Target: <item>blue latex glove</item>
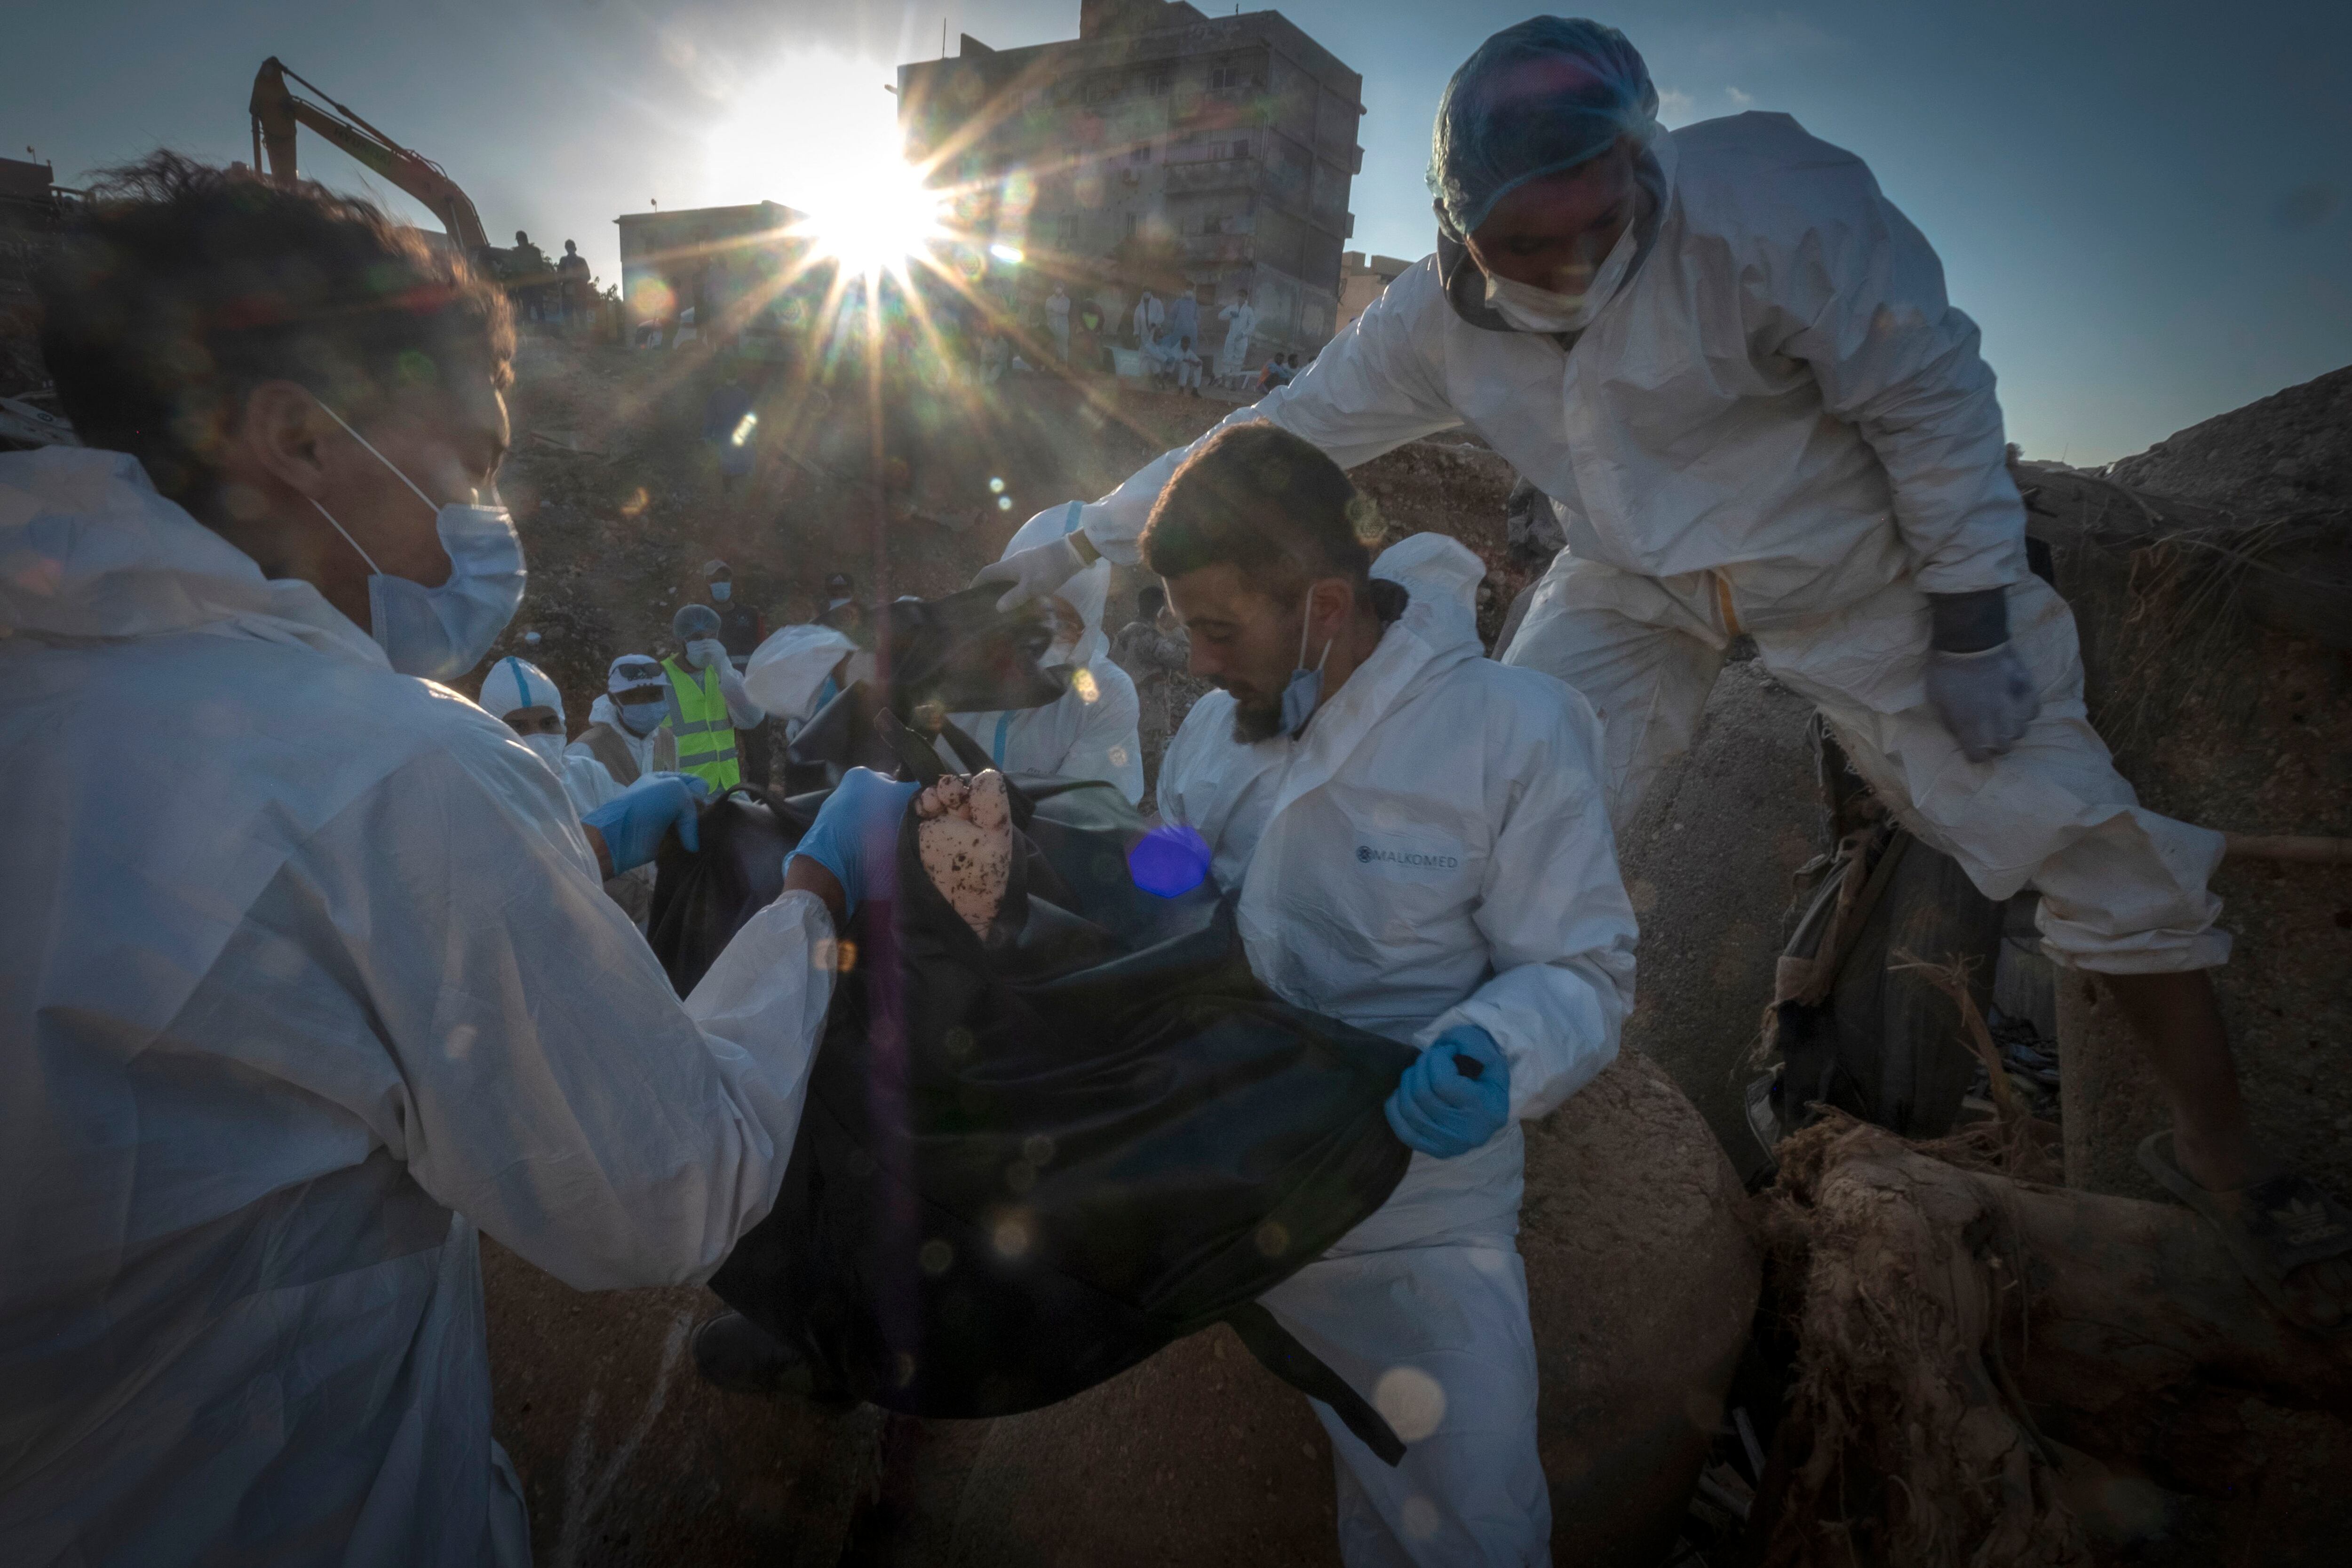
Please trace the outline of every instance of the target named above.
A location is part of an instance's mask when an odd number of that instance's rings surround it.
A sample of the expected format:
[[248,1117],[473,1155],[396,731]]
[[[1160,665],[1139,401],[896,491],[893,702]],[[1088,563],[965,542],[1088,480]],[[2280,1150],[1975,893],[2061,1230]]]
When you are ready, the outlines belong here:
[[617,796],[583,816],[583,826],[595,828],[604,842],[614,876],[652,861],[665,835],[674,826],[687,849],[698,851],[698,814],[699,797],[687,780],[676,774],[655,773],[642,779]]
[[1971,763],[1981,763],[2004,753],[2022,736],[2040,706],[2030,672],[2011,642],[1973,652],[1929,650],[1924,679],[1928,701]]
[[1476,1026],[1463,1026],[1448,1030],[1427,1047],[1409,1068],[1383,1108],[1388,1121],[1400,1140],[1414,1150],[1440,1158],[1454,1158],[1483,1146],[1507,1124],[1509,1105],[1509,1069],[1507,1058],[1490,1035]]
[[897,783],[863,767],[850,770],[820,810],[819,815],[787,860],[805,855],[831,873],[843,889],[845,918],[865,898],[891,897],[898,829],[909,801],[920,787],[914,782]]

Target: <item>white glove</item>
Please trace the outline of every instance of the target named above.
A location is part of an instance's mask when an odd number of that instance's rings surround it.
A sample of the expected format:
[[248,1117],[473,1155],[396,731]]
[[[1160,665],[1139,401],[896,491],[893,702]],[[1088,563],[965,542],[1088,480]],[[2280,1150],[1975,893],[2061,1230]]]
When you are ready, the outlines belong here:
[[2005,641],[1979,652],[1963,653],[1929,649],[1925,678],[1927,699],[1970,763],[1981,763],[2006,752],[2024,733],[2040,709],[2032,677],[2011,642]]
[[1000,583],[1010,584],[997,602],[998,612],[1007,612],[1030,600],[1049,596],[1090,563],[1071,534],[1021,552],[982,568],[973,578],[973,586]]
[[729,662],[723,643],[717,638],[704,638],[689,641],[687,646],[687,653],[689,662],[698,668],[707,668]]

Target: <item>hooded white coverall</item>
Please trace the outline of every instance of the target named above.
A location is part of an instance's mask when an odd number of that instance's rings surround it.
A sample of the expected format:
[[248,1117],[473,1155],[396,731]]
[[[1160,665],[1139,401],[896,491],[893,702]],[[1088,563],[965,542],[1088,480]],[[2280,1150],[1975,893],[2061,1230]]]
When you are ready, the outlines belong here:
[[608,898],[558,780],[505,726],[446,689],[393,673],[374,642],[300,581],[266,580],[251,560],[155,493],[128,456],[58,447],[0,458],[0,808],[19,829],[0,839],[0,1561],[14,1565],[333,1563],[361,1568],[528,1563],[526,1521],[512,1472],[493,1443],[476,1226],[578,1289],[699,1280],[772,1203],[788,1157],[830,979],[811,959],[831,925],[813,896],[789,893],[751,921],[683,1006],[642,939]]
[[1204,836],[1220,888],[1239,889],[1238,920],[1253,970],[1286,1000],[1422,1047],[1457,1024],[1485,1028],[1509,1060],[1512,1122],[1480,1150],[1449,1161],[1417,1153],[1391,1198],[1329,1252],[1263,1299],[1288,1329],[1378,1406],[1409,1447],[1392,1470],[1318,1404],[1337,1458],[1341,1548],[1349,1567],[1549,1563],[1549,1500],[1536,1442],[1537,1368],[1517,1234],[1524,1142],[1518,1122],[1556,1108],[1614,1058],[1633,989],[1636,921],[1621,881],[1600,777],[1600,727],[1585,702],[1549,677],[1486,660],[1475,629],[1474,595],[1484,567],[1457,542],[1424,533],[1396,545],[1372,569],[1406,585],[1412,600],[1367,661],[1319,708],[1303,734],[1244,746],[1231,737],[1232,698],[1214,692],[1195,704],[1166,753],[1158,791],[1161,815]]
[[[1131,678],[1111,659],[1104,623],[1111,567],[1099,561],[1068,580],[1057,595],[1079,613],[1084,627],[1076,643],[1060,661],[1071,673],[1070,689],[1057,700],[1036,709],[952,714],[953,721],[984,748],[1001,771],[1107,782],[1118,787],[1130,804],[1139,803],[1144,790],[1139,698]],[[1061,536],[1077,526],[1082,509],[1067,506],[1033,518],[1007,542],[1006,556]],[[941,741],[940,753],[960,769],[951,750]]]
[[[1652,143],[1665,190],[1653,247],[1570,350],[1549,336],[1481,330],[1462,321],[1446,301],[1432,258],[1405,272],[1291,384],[1228,419],[1267,418],[1353,467],[1419,437],[1467,426],[1553,500],[1566,539],[1504,660],[1553,673],[1583,693],[1604,719],[1612,815],[1624,822],[1658,771],[1689,746],[1730,636],[1751,632],[1767,669],[1822,709],[1854,764],[1916,835],[1958,861],[1989,898],[2037,887],[2044,946],[2063,963],[2113,973],[2187,971],[2221,963],[2230,946],[2205,881],[2222,853],[2222,836],[2144,810],[2086,720],[2072,613],[2024,564],[2024,510],[2004,464],[2001,417],[1973,322],[1948,303],[1936,255],[1853,155],[1812,138],[1786,115],[1754,112],[1684,127]],[[2012,640],[2040,685],[2041,712],[2011,753],[1970,764],[1924,697],[1930,595],[2007,588]],[[1085,512],[1087,536],[1108,559],[1125,563],[1181,451],[1166,454]]]
[[[566,744],[561,735],[524,737],[524,743],[556,773],[577,815],[583,816],[617,796],[624,789],[606,766],[587,751]],[[502,721],[517,710],[535,706],[551,706],[560,721],[565,717],[559,689],[537,667],[511,657],[498,659],[483,680],[478,705],[492,717]]]

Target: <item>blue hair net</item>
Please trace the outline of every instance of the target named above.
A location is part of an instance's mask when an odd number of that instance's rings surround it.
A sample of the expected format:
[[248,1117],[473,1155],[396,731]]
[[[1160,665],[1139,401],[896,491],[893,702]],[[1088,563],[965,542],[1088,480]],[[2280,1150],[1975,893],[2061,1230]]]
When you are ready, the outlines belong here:
[[1591,20],[1538,16],[1491,36],[1452,76],[1437,110],[1427,182],[1449,224],[1465,237],[1482,224],[1503,195],[1528,181],[1573,169],[1607,150],[1622,134],[1646,140],[1654,131],[1658,100],[1644,62],[1631,42],[1618,30]]
[[672,632],[681,642],[715,637],[720,634],[720,619],[714,608],[701,604],[688,604],[680,607],[673,616]]

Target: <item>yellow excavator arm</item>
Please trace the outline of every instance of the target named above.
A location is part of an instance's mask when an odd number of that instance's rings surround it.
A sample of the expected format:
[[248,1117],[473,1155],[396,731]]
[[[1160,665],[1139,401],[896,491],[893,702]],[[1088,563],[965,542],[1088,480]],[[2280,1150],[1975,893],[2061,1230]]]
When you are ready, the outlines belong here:
[[[401,145],[271,57],[264,61],[256,77],[249,107],[252,121],[255,167],[274,182],[291,184],[299,176],[296,146],[298,125],[309,128],[425,205],[440,219],[447,235],[469,261],[488,269],[491,261],[489,243],[473,202],[436,163]],[[319,95],[327,108],[294,94],[286,84],[288,76]]]

